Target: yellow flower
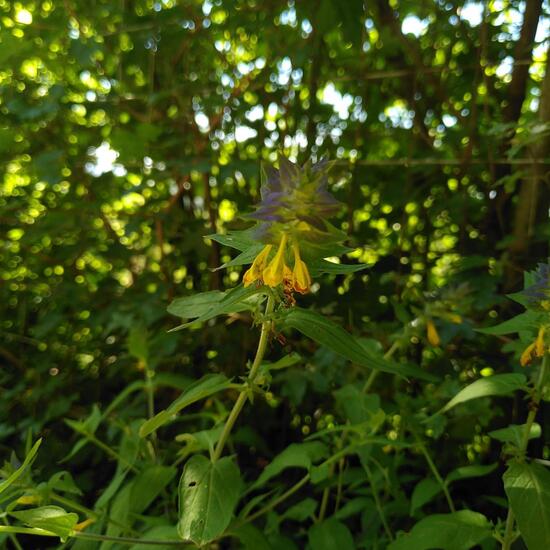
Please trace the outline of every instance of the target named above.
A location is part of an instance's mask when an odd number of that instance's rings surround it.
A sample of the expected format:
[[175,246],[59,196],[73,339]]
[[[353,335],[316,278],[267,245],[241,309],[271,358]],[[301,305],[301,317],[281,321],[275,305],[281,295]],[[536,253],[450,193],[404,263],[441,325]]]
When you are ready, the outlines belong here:
[[298,293],[304,294],[308,292],[310,288],[311,284],[311,278],[305,262],[301,259],[298,246],[295,243],[293,246],[295,262],[294,261],[293,278],[293,287]]
[[271,287],[275,287],[283,282],[286,264],[285,263],[285,251],[287,240],[287,235],[283,233],[277,252],[271,261],[263,271],[263,280],[265,284]]
[[435,325],[431,319],[427,319],[427,338],[430,344],[435,347],[435,346],[439,346],[440,342],[440,338],[436,328]]
[[272,244],[267,244],[262,250],[256,257],[252,265],[245,273],[243,277],[243,282],[245,287],[249,286],[253,282],[261,278],[264,269],[270,252],[272,248]]
[[535,348],[536,344],[536,342],[532,342],[534,343],[529,344],[526,349],[522,352],[520,359],[520,363],[522,367],[526,366],[531,361],[532,357],[532,353]]
[[525,366],[530,363],[533,357],[533,351],[536,357],[543,357],[545,352],[545,341],[544,337],[545,335],[546,327],[540,327],[538,333],[537,337],[534,342],[528,345],[522,353],[520,358],[520,362],[521,366]]

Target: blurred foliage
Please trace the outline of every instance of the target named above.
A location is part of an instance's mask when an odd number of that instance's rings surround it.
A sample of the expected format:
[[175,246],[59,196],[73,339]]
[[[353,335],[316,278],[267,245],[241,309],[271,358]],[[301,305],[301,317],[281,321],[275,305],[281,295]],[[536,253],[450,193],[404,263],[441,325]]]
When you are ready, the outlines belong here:
[[[240,217],[259,199],[260,163],[275,164],[278,151],[299,162],[325,156],[337,161],[330,180],[331,191],[344,206],[336,219],[353,249],[342,262],[369,264],[363,272],[320,276],[311,295],[299,299],[302,308],[313,306],[358,336],[367,350],[384,351],[437,377],[437,383],[382,375],[371,380],[366,369],[287,331],[269,344],[268,358],[274,361],[291,350],[305,357],[269,374],[270,390],[245,409],[232,441],[243,477],[250,483],[280,451],[319,431],[340,428],[359,413],[346,409],[366,382],[371,393],[364,410],[385,410],[377,430],[391,442],[416,433],[423,445],[407,450],[389,445],[371,450],[379,468],[359,456],[337,462],[325,520],[306,532],[307,519],[316,514],[307,498],[266,521],[273,548],[322,547],[329,532],[347,544],[349,527],[359,548],[384,548],[388,541],[377,510],[382,504],[393,531],[408,531],[426,513],[448,513],[445,499],[427,469],[422,449],[429,448],[444,476],[462,466],[499,463],[501,447],[487,433],[525,420],[527,404],[519,398],[480,399],[443,417],[432,417],[465,383],[496,374],[520,371],[519,358],[527,343],[474,331],[510,318],[518,307],[503,296],[520,288],[522,272],[549,256],[548,186],[549,144],[548,2],[505,0],[498,2],[358,0],[258,0],[0,1],[0,390],[0,452],[16,468],[34,438],[44,438],[34,465],[42,482],[29,498],[44,505],[62,504],[69,497],[83,508],[70,508],[116,534],[155,531],[159,537],[175,535],[143,512],[177,523],[175,470],[192,452],[209,449],[210,429],[224,418],[232,402],[231,390],[193,406],[155,439],[139,440],[138,429],[150,412],[166,408],[192,382],[209,373],[239,378],[257,343],[247,311],[180,332],[168,333],[179,321],[165,311],[174,298],[235,287],[243,271],[240,266],[213,271],[236,255],[229,246],[204,236],[248,227]],[[504,517],[502,484],[496,472],[470,484],[457,480],[453,486],[454,501],[496,522]],[[135,503],[135,486],[151,484],[149,475],[159,477],[159,492]],[[469,524],[476,545],[487,526],[477,517],[458,516],[454,521]],[[541,420],[542,436],[533,443],[538,455],[549,460],[548,429]],[[365,485],[350,501],[340,501],[342,487],[361,487],[366,471],[374,493]],[[24,548],[56,547],[60,541],[20,537]],[[243,528],[237,536],[247,548],[260,548],[256,533]],[[320,499],[325,487],[322,482],[307,493]],[[435,514],[427,525],[416,529],[439,529]],[[7,548],[14,544],[4,533],[0,536]]]

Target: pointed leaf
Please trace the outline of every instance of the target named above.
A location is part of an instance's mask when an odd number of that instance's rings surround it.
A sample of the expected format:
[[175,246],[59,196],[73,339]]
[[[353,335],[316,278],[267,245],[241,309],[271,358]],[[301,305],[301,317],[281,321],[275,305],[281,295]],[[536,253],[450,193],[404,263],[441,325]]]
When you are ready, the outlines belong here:
[[184,539],[192,540],[198,545],[202,545],[213,540],[223,533],[229,524],[242,490],[242,483],[239,470],[230,457],[224,457],[213,463],[203,455],[195,455],[185,464],[179,487],[179,508],[180,520],[178,524],[178,533]]
[[435,549],[446,550],[468,550],[493,534],[491,524],[484,515],[468,510],[462,510],[451,514],[437,514],[426,517],[416,524],[409,533],[400,536],[388,546],[388,550],[431,550]]
[[547,550],[550,539],[550,472],[544,467],[536,463],[529,464],[523,463],[512,463],[503,476],[505,490],[522,536],[529,550]]
[[417,367],[391,362],[376,354],[362,345],[357,339],[335,323],[313,311],[295,307],[288,311],[283,320],[285,326],[299,331],[308,337],[354,363],[373,369],[391,373],[404,377],[408,376],[430,381],[437,381],[437,377],[425,372]]
[[175,415],[183,409],[193,403],[214,394],[224,390],[231,386],[231,381],[221,374],[210,374],[203,377],[188,387],[186,391],[166,409],[158,413],[152,418],[143,423],[139,430],[140,437],[145,437],[169,421]]
[[72,532],[75,526],[78,522],[78,515],[75,513],[68,513],[60,507],[54,506],[45,506],[37,508],[10,512],[11,515],[32,527],[39,528],[52,532],[59,536],[63,542]]
[[463,389],[441,409],[440,413],[448,411],[455,406],[470,400],[482,397],[500,395],[498,396],[510,395],[515,391],[519,389],[525,389],[526,385],[526,378],[523,374],[515,373],[509,373],[505,374],[499,374],[486,378],[482,378],[477,380]]

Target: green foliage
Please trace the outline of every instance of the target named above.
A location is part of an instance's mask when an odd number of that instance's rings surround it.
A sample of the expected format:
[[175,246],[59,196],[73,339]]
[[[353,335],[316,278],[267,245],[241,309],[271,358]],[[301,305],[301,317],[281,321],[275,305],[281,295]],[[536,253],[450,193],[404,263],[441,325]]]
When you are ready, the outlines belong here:
[[[0,548],[102,550],[191,547],[265,550],[344,548],[484,548],[547,549],[549,433],[550,265],[547,174],[549,160],[547,2],[439,2],[336,0],[66,1],[0,2],[0,516]],[[286,158],[299,165],[328,158],[332,167],[325,183],[318,173],[304,183],[307,194],[287,194],[286,221],[325,229],[302,250],[313,284],[307,296],[284,288],[242,283],[244,271],[263,249],[248,214],[267,197],[260,187],[272,166],[293,172]],[[317,213],[323,206],[323,184],[339,205]]]
[[520,532],[529,550],[542,550],[547,547],[550,536],[550,474],[546,468],[538,464],[511,463],[504,475],[504,487],[510,503],[511,508],[516,518]]
[[409,533],[401,536],[389,545],[389,550],[428,550],[434,548],[439,548],[443,550],[468,550],[491,536],[491,526],[486,517],[481,514],[468,510],[462,510],[451,514],[434,514],[418,522]]
[[225,457],[213,463],[202,455],[194,455],[185,465],[179,485],[179,505],[180,517],[178,525],[178,532],[182,539],[190,540],[201,546],[222,534],[229,524],[242,490],[242,484],[238,468],[230,457]]
[[470,400],[488,396],[510,395],[515,391],[525,388],[526,378],[523,374],[510,373],[491,376],[490,378],[477,380],[462,390],[442,408],[441,412],[446,412],[457,405],[466,402]]

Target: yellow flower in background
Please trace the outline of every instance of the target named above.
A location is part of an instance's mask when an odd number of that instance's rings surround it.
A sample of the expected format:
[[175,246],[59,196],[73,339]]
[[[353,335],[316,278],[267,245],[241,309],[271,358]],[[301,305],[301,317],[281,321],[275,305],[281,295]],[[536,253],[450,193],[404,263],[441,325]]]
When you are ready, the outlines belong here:
[[277,252],[271,261],[263,271],[263,280],[266,285],[271,287],[275,287],[283,282],[286,264],[285,263],[285,255],[287,239],[287,235],[283,233]]
[[310,288],[311,284],[311,278],[307,266],[300,256],[298,245],[294,244],[293,247],[295,261],[294,268],[292,273],[293,277],[293,289],[300,293],[304,294],[308,292]]
[[523,368],[533,360],[533,355],[536,357],[543,357],[545,352],[545,337],[546,327],[540,327],[538,333],[537,337],[535,341],[528,345],[522,353],[520,359],[520,363]]
[[426,323],[427,327],[427,337],[428,341],[431,345],[435,347],[440,345],[440,338],[436,328],[435,325],[431,319],[428,319]]
[[263,271],[267,263],[268,257],[271,251],[272,245],[268,243],[256,257],[252,265],[245,273],[243,277],[243,282],[245,287],[249,286],[253,282],[257,280],[261,279]]

